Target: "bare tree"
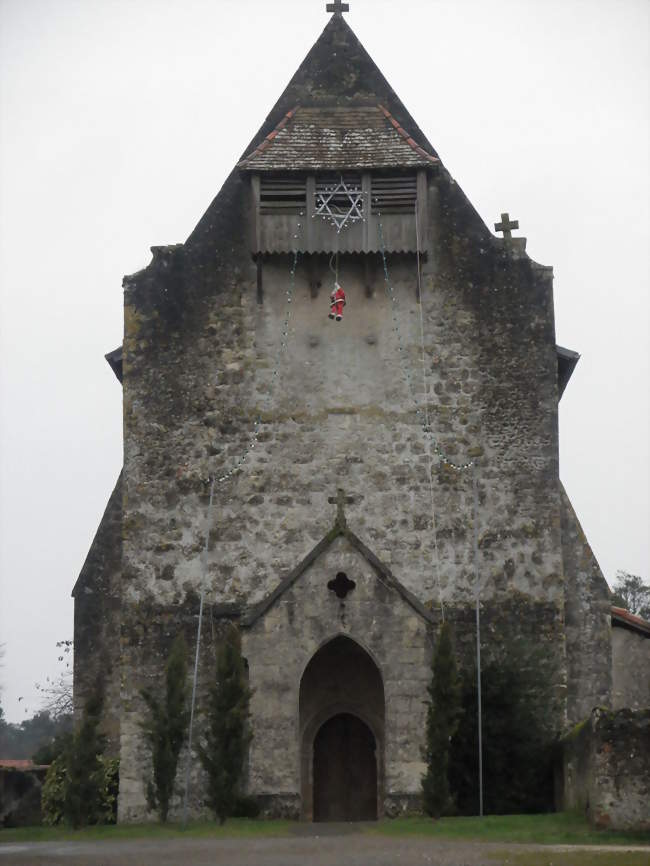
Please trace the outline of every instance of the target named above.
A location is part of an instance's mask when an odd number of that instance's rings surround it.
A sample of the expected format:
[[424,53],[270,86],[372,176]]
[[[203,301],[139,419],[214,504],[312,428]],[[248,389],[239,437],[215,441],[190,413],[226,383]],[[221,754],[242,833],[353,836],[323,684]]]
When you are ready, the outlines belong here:
[[612,597],[612,601],[617,605],[624,608],[637,615],[650,620],[650,588],[640,576],[631,574],[618,569]]
[[49,712],[50,716],[55,719],[73,713],[73,676],[72,663],[73,641],[69,640],[57,641],[56,647],[59,652],[58,662],[65,665],[64,669],[57,675],[51,678],[47,676],[44,683],[36,683],[35,686],[41,697],[41,710]]

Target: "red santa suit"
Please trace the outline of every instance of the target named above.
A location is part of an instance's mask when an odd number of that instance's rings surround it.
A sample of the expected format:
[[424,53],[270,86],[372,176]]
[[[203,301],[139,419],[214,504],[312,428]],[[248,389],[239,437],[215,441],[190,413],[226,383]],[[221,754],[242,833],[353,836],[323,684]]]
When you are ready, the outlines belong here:
[[335,283],[335,287],[330,295],[331,307],[329,315],[329,319],[336,319],[336,321],[341,321],[343,309],[346,303],[345,293],[341,286],[337,283]]

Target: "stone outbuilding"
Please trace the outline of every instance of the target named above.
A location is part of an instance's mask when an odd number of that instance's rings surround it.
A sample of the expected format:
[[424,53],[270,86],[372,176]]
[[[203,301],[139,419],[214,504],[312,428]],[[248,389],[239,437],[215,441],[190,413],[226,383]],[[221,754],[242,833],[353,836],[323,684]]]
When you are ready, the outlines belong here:
[[612,634],[612,707],[617,710],[627,708],[636,710],[650,707],[650,623],[622,608],[614,606],[611,610]]

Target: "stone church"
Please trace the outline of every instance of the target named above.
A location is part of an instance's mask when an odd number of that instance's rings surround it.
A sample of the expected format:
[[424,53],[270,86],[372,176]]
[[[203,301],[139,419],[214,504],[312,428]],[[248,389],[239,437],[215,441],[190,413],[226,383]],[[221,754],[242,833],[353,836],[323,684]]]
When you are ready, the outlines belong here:
[[[555,342],[552,268],[531,261],[506,214],[493,235],[347,23],[338,0],[329,22],[185,243],[153,248],[148,267],[124,279],[124,342],[106,357],[123,387],[124,465],[75,587],[75,700],[78,711],[97,682],[104,689],[104,727],[111,752],[120,756],[119,821],[153,820],[144,798],[149,762],[140,725],[144,710],[141,689],[160,685],[169,647],[180,631],[194,654],[201,592],[205,593],[197,704],[197,733],[200,737],[202,700],[214,671],[214,647],[227,623],[238,623],[252,691],[247,787],[266,813],[318,820],[372,818],[417,807],[432,646],[443,615],[453,622],[460,653],[471,654],[475,639],[475,600],[478,591],[483,642],[498,628],[526,635],[546,648],[565,727],[613,701],[611,595],[558,476],[558,404],[579,356]],[[206,783],[193,760],[191,811],[201,814]],[[328,316],[335,281],[347,296],[341,320]]]

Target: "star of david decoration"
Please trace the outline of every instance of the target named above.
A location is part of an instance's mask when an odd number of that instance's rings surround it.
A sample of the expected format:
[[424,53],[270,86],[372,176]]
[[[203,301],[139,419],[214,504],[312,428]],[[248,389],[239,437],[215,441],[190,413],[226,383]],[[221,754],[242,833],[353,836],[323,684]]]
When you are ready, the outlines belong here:
[[347,184],[341,175],[339,182],[326,187],[322,190],[317,190],[315,194],[315,208],[313,216],[329,220],[336,228],[338,233],[345,227],[352,223],[364,220],[363,207],[363,192],[359,186]]

